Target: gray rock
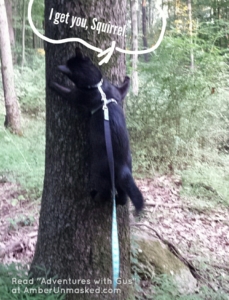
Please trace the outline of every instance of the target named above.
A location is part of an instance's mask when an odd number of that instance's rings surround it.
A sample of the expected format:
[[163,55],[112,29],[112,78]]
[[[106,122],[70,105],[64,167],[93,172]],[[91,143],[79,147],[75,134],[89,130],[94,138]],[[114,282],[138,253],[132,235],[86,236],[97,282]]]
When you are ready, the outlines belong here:
[[138,249],[134,251],[134,257],[138,260],[140,272],[140,276],[144,275],[151,278],[156,274],[157,275],[164,274],[171,275],[175,284],[177,285],[178,291],[182,294],[187,294],[194,293],[197,289],[197,280],[193,276],[187,266],[177,258],[174,254],[169,251],[168,246],[159,241],[159,240],[144,236],[134,236],[135,243],[138,245]]

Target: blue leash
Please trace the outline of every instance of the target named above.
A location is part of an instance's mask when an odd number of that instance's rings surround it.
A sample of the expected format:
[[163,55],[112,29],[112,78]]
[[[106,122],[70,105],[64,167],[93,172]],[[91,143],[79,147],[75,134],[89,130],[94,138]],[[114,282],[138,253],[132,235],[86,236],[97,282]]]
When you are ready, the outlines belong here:
[[101,94],[102,99],[103,103],[104,119],[104,130],[106,146],[107,154],[109,164],[110,174],[111,175],[112,191],[113,208],[112,217],[112,260],[113,282],[113,288],[114,290],[117,286],[117,279],[119,278],[120,266],[120,257],[119,248],[118,231],[117,222],[116,207],[115,192],[116,194],[115,187],[114,164],[113,148],[112,145],[111,135],[109,119],[109,112],[108,107],[107,105],[112,102],[117,103],[114,99],[111,99],[107,100],[106,96],[101,87],[102,85],[102,79],[101,81],[98,85],[98,88]]
[[117,218],[116,213],[115,196],[113,199],[113,204],[112,223],[112,259],[113,277],[113,289],[115,289],[117,285],[117,279],[119,278],[120,266],[120,262],[119,243],[118,237]]

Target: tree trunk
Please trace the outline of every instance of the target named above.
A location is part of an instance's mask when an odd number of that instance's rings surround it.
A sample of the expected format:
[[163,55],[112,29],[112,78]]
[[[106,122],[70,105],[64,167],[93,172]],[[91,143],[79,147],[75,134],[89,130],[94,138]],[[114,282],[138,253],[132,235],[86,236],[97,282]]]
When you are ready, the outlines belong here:
[[0,0],[0,39],[1,61],[1,69],[2,73],[4,94],[6,111],[5,126],[9,128],[13,133],[20,135],[22,134],[21,128],[20,117],[20,112],[15,91],[14,82],[14,76],[12,59],[12,55],[11,51],[9,34],[7,18],[6,10],[4,0]]
[[[131,7],[131,19],[132,39],[132,49],[133,51],[137,51],[138,49],[138,21],[137,23],[138,17],[138,0],[132,0],[130,1]],[[138,94],[139,87],[138,84],[138,74],[137,69],[138,55],[136,54],[135,53],[132,57],[132,88],[133,94],[137,96]]]
[[36,49],[36,44],[35,40],[36,36],[34,32],[33,31],[33,36],[32,34],[33,40],[32,38],[33,44],[33,49]]
[[5,3],[6,7],[8,23],[9,33],[11,46],[13,47],[15,44],[15,40],[13,27],[12,10],[12,4],[10,0],[7,0]]
[[25,12],[26,12],[25,4],[25,0],[23,0],[22,7],[22,14],[23,12],[22,21],[22,56],[21,67],[23,68],[25,61],[25,22],[26,16]]
[[[143,48],[146,49],[148,48],[147,37],[147,28],[146,23],[147,25],[146,12],[146,0],[142,0],[142,25],[143,41]],[[145,63],[146,62],[150,61],[149,60],[149,54],[148,53],[144,54]]]
[[149,0],[149,8],[148,21],[148,25],[149,31],[150,33],[150,29],[152,25],[151,22],[152,24],[152,5],[151,0]]
[[[89,138],[88,131],[89,117],[84,110],[71,108],[51,90],[47,86],[46,93],[46,149],[45,174],[40,216],[38,238],[35,254],[30,271],[33,276],[43,277],[48,270],[48,277],[56,276],[61,279],[87,280],[72,285],[62,286],[67,287],[87,289],[95,288],[106,289],[111,288],[112,271],[111,256],[111,228],[112,202],[96,203],[89,197]],[[94,17],[101,21],[122,26],[125,25],[126,2],[109,0],[103,1],[79,1],[45,0],[45,35],[50,38],[57,39],[72,37],[79,37],[93,45],[104,49],[110,46],[112,40],[116,40],[120,48],[125,48],[124,37],[105,33],[98,34],[89,28]],[[117,287],[121,290],[116,299],[128,299],[131,292],[131,284],[126,284],[126,279],[131,279],[130,268],[130,252],[129,221],[128,206],[117,208],[118,226],[119,230],[121,279],[125,281]],[[57,66],[65,63],[68,58],[74,55],[76,46],[80,46],[85,54],[95,62],[97,53],[92,51],[81,45],[73,43],[67,43],[59,45],[46,44],[46,82],[54,81],[69,85],[69,81],[57,72]],[[125,56],[116,52],[112,57],[107,65],[102,66],[103,75],[108,77],[112,81],[117,83],[124,79],[125,73]],[[50,12],[53,7],[55,12],[70,13],[69,22],[73,16],[87,19],[88,30],[76,26],[69,28],[70,24],[63,23],[55,25],[49,20]],[[101,289],[98,294],[91,292],[68,294],[66,299],[83,299],[87,300],[94,299],[113,299],[113,293],[102,293]],[[93,281],[103,279],[99,284]],[[41,267],[44,271],[37,267]]]

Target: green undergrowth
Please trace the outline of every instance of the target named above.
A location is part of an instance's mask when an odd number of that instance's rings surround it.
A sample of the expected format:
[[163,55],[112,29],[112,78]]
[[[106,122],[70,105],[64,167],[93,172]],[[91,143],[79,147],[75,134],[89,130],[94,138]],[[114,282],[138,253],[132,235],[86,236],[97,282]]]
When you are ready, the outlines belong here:
[[135,299],[138,300],[146,299],[151,300],[228,300],[228,296],[225,292],[220,289],[217,291],[213,290],[206,285],[201,285],[201,287],[197,288],[195,292],[188,294],[181,294],[178,289],[171,276],[167,275],[157,275],[149,279],[146,278],[142,279],[138,276],[134,276],[135,286],[134,285],[135,293]]
[[181,295],[171,279],[167,276],[163,275],[159,276],[156,276],[152,281],[154,293],[154,295],[150,295],[145,299],[160,300],[209,300],[207,299],[216,300],[228,300],[228,298],[227,294],[220,290],[218,291],[214,291],[212,290],[208,287],[206,285],[199,288],[196,293],[184,295]]
[[45,122],[44,118],[32,118],[25,115],[22,116],[23,136],[20,137],[12,134],[4,127],[4,109],[2,101],[0,103],[0,138],[1,142],[0,153],[0,178],[2,182],[6,181],[18,183],[21,185],[22,189],[28,192],[31,198],[39,198],[41,194],[44,174],[44,162],[45,140]]
[[[23,67],[19,65],[14,65],[14,80],[15,90],[20,107],[22,112],[27,114],[32,117],[40,115],[44,115],[45,111],[45,56],[33,51],[27,57],[27,59]],[[3,89],[0,88],[0,99],[3,99]],[[0,75],[0,86],[2,86],[2,79]]]
[[224,149],[229,138],[228,127],[229,114],[228,109],[228,101],[229,91],[227,87],[229,83],[227,57],[219,54],[219,49],[209,46],[211,51],[203,49],[201,39],[195,46],[193,50],[195,58],[195,67],[193,71],[190,70],[190,44],[187,37],[175,37],[171,35],[165,37],[162,43],[155,53],[151,55],[148,63],[138,63],[139,81],[139,92],[138,97],[130,94],[126,101],[126,112],[128,128],[130,133],[134,164],[134,171],[140,172],[147,172],[151,174],[172,172],[177,169],[186,169],[193,161],[204,162],[199,152],[215,152],[219,149]]
[[14,71],[15,79],[15,83],[16,93],[20,104],[21,110],[25,113],[29,114],[31,116],[36,116],[41,113],[45,113],[45,57],[36,53],[37,54],[32,53],[27,59],[26,63],[23,68],[19,66],[15,66]]
[[0,264],[0,300],[28,300],[32,299],[37,300],[63,300],[65,295],[61,295],[57,293],[47,292],[40,292],[46,288],[36,284],[30,279],[30,282],[26,270],[22,265],[18,264],[13,264],[6,266]]
[[[139,276],[134,277],[135,300],[140,300],[144,299],[153,300],[224,300],[228,300],[228,295],[221,290],[215,291],[204,285],[197,289],[196,293],[185,295],[181,295],[170,276],[166,275],[158,275],[150,279],[145,278],[142,282]],[[32,299],[37,300],[61,300],[65,299],[65,294],[51,293],[49,288],[46,292],[40,293],[41,289],[46,289],[47,287],[33,283],[36,282],[28,278],[27,269],[22,265],[13,263],[8,266],[0,264],[0,300],[28,300]]]
[[22,114],[21,119],[23,134],[21,137],[11,134],[4,126],[5,114],[4,100],[2,91],[0,91],[0,139],[1,143],[0,152],[0,180],[3,182],[14,182],[20,184],[23,190],[29,194],[29,198],[36,199],[41,196],[43,182],[44,170],[45,133],[45,57],[34,53],[29,56],[27,61],[23,68],[19,66],[14,67],[15,88]]
[[190,199],[194,199],[195,204],[207,203],[211,206],[214,206],[219,203],[228,206],[229,204],[229,184],[228,186],[229,178],[229,156],[217,154],[215,156],[211,153],[209,153],[209,158],[212,158],[212,161],[208,161],[202,162],[198,161],[194,162],[191,166],[181,172],[179,172],[182,178],[182,186],[181,195],[187,197]]

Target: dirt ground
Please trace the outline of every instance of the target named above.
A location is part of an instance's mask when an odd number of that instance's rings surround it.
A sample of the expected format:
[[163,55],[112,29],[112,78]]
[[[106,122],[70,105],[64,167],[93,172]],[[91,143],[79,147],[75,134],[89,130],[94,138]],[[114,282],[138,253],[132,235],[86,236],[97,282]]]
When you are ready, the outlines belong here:
[[32,201],[28,198],[25,192],[21,190],[19,186],[13,183],[5,182],[0,182],[0,262],[6,264],[13,262],[29,264],[33,257],[37,236],[39,213],[40,204]]
[[[177,248],[185,259],[193,263],[196,268],[201,267],[205,273],[207,279],[211,278],[211,284],[216,291],[219,285],[223,285],[223,289],[229,292],[228,273],[229,275],[229,209],[219,205],[216,207],[205,206],[197,207],[191,199],[181,198],[180,191],[182,183],[180,178],[175,176],[161,176],[153,179],[138,180],[137,183],[144,195],[146,202],[145,210],[137,223],[134,218],[131,218],[131,227],[154,235],[158,234]],[[0,184],[0,262],[6,264],[13,262],[18,262],[29,265],[33,257],[36,243],[39,217],[40,203],[31,200],[27,194],[17,184],[1,181]]]

